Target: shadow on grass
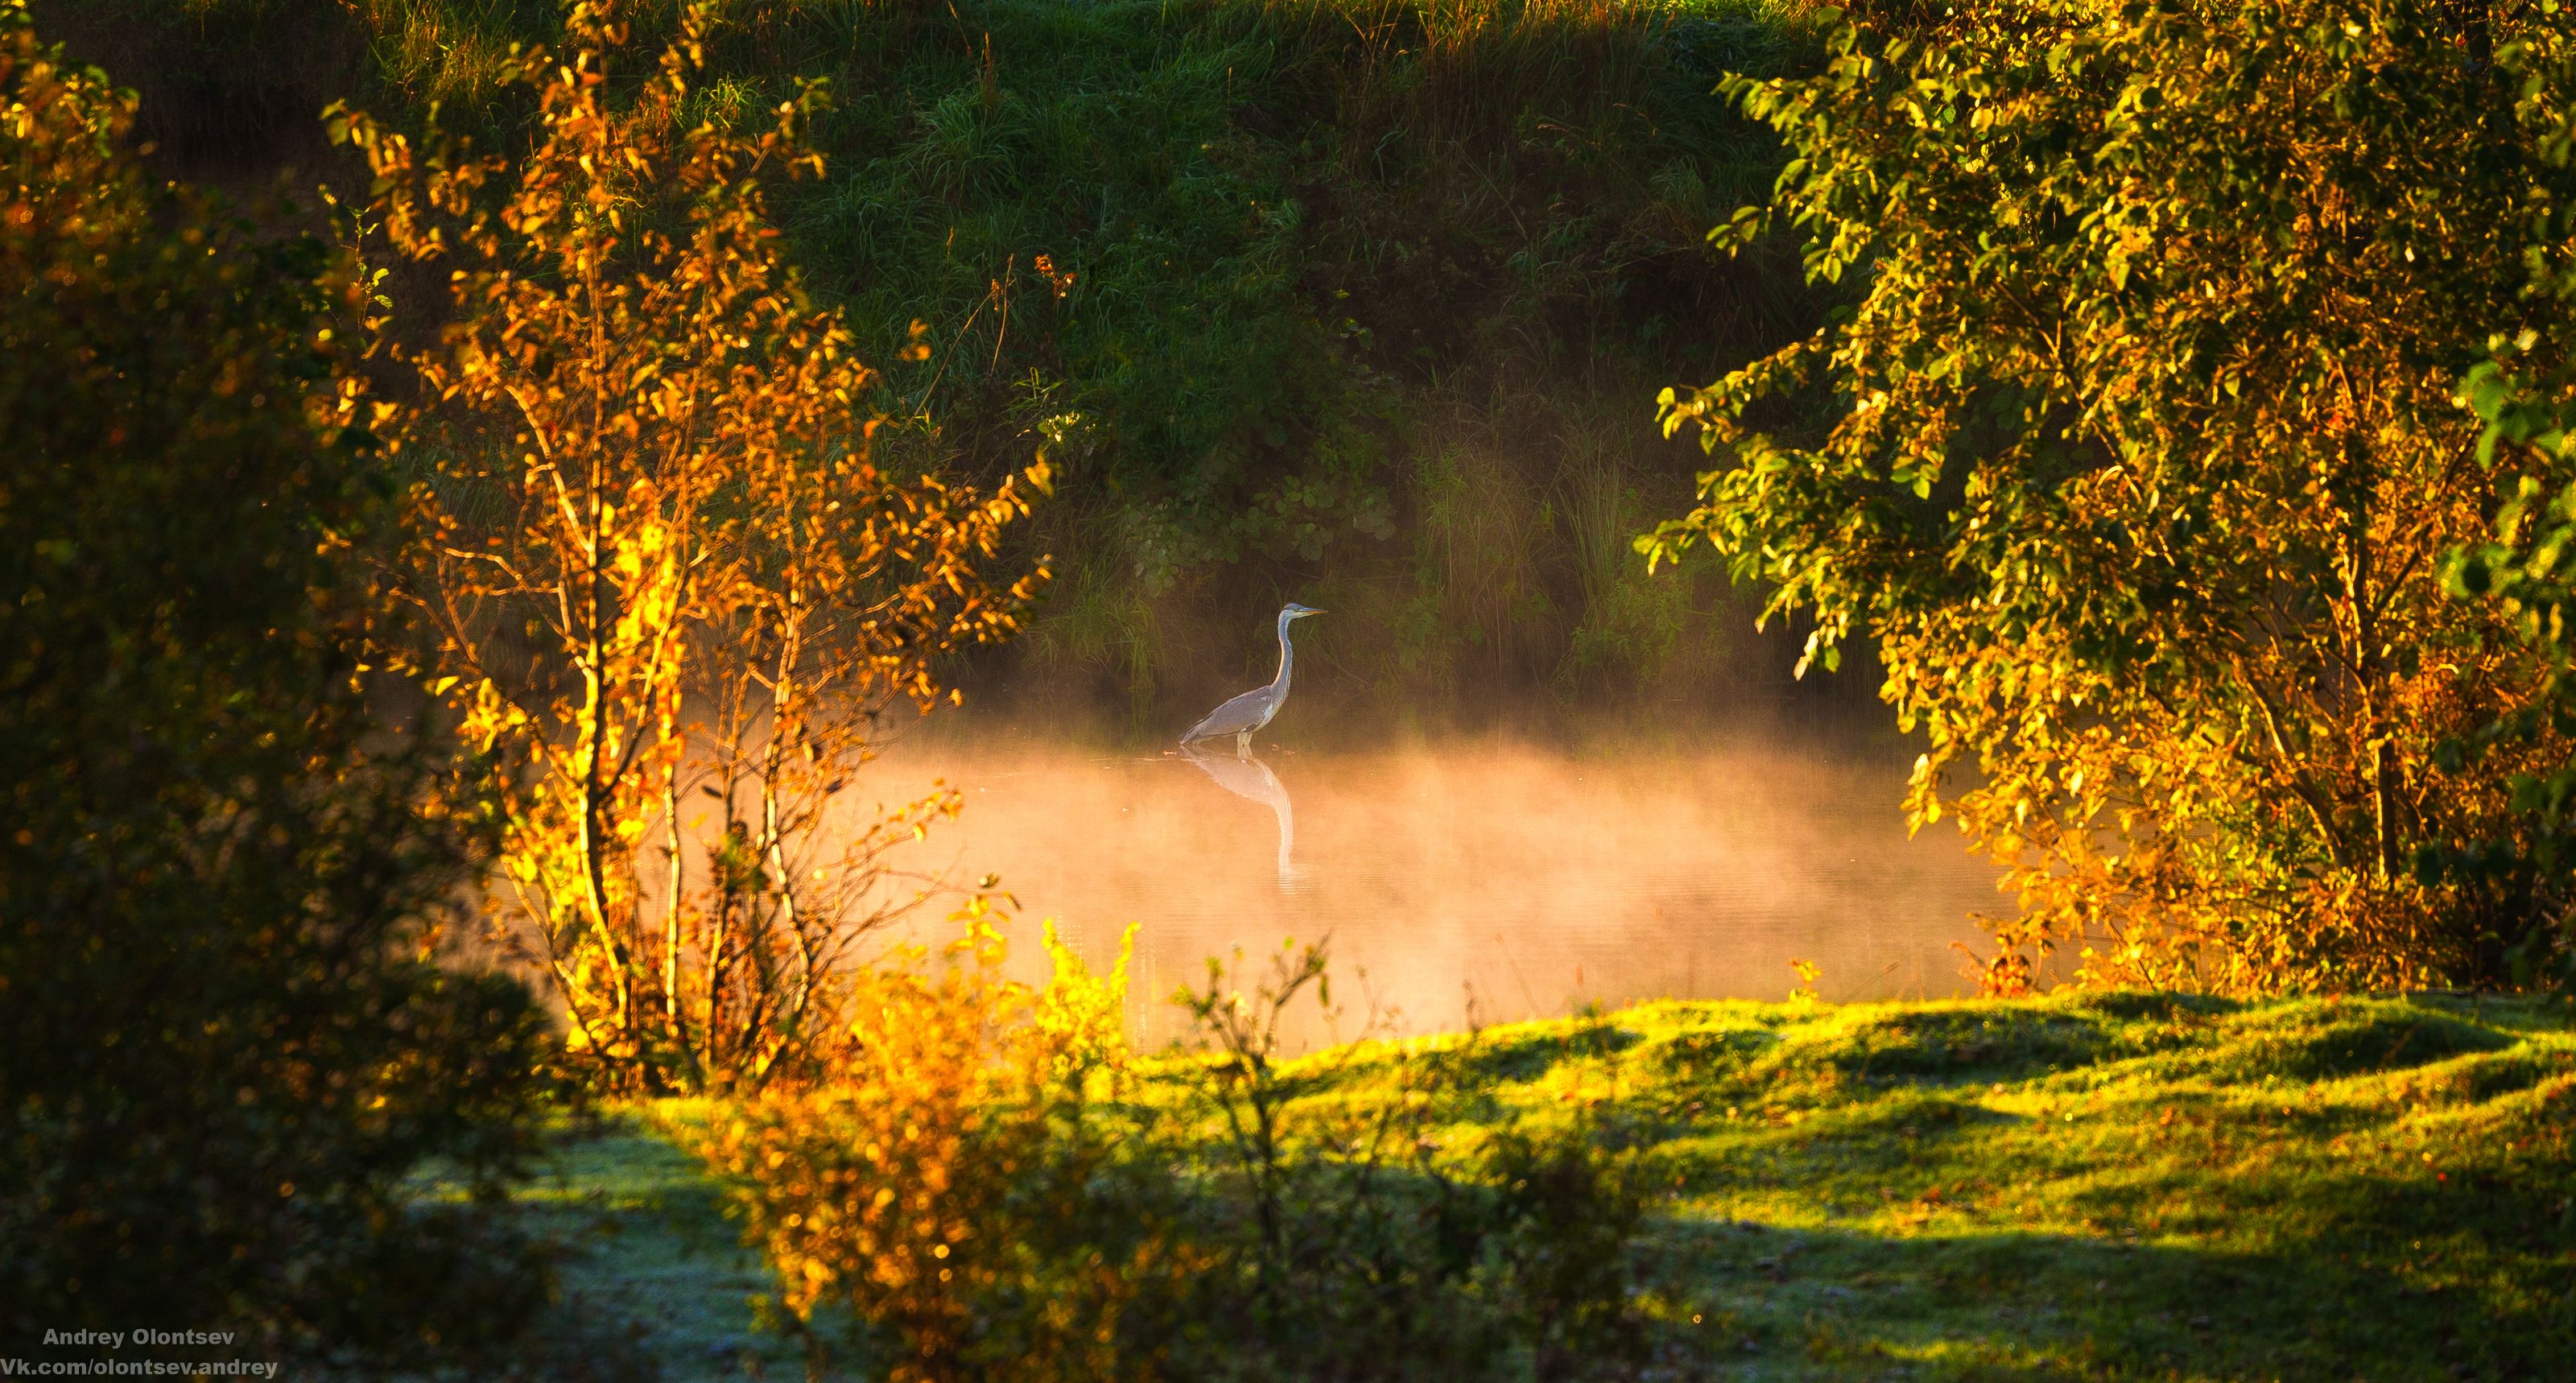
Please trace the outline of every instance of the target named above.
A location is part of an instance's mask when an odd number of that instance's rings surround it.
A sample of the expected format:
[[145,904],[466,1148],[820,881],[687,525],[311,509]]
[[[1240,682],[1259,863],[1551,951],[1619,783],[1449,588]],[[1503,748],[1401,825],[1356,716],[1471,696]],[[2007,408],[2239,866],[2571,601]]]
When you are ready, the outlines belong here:
[[1998,1230],[1891,1234],[1700,1221],[1674,1224],[1664,1247],[1683,1279],[1665,1281],[1703,1316],[1695,1352],[1706,1365],[1747,1365],[1756,1376],[1822,1370],[1877,1376],[1905,1364],[1911,1377],[2039,1378],[2564,1379],[2576,1356],[2576,1308],[2562,1271],[2556,1292],[2495,1272],[2448,1285],[2388,1259],[2392,1226],[2362,1227],[2269,1252],[2230,1252],[2177,1243]]
[[540,1176],[515,1197],[526,1227],[559,1245],[562,1294],[552,1313],[556,1331],[621,1344],[619,1367],[547,1372],[544,1377],[623,1383],[711,1383],[715,1380],[804,1377],[802,1347],[758,1322],[751,1298],[776,1291],[776,1283],[757,1254],[742,1245],[740,1225],[726,1214],[724,1190],[704,1173],[703,1164],[630,1113],[594,1126],[565,1130]]
[[1772,1048],[1700,1041],[1717,1059],[1648,1094],[1664,1116],[1652,1153],[1678,1195],[1706,1197],[1670,1226],[1663,1281],[1704,1320],[1703,1361],[1767,1376],[2576,1379],[2576,1059],[2563,1021],[2528,1004],[2505,1006],[2394,1000],[2139,1004],[2126,1016],[2099,1001],[1822,1015]]

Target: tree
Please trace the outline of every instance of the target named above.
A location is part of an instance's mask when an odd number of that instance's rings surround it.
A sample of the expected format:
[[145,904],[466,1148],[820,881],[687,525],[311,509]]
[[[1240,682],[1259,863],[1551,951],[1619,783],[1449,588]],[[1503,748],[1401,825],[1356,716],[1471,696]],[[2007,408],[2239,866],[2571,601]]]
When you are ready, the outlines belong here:
[[151,183],[126,144],[132,103],[34,40],[20,0],[0,3],[0,475],[0,900],[0,1282],[0,1333],[27,1347],[49,1330],[190,1322],[242,1332],[244,1352],[360,1346],[400,1354],[507,1332],[535,1300],[466,1211],[419,1211],[405,1180],[439,1157],[472,1189],[494,1191],[526,1145],[544,1025],[523,985],[430,963],[433,926],[465,856],[466,833],[435,810],[436,747],[377,717],[360,683],[362,638],[386,635],[357,551],[392,531],[351,395],[336,386],[335,305],[320,285],[348,285],[312,240],[260,240],[201,197]]
[[628,37],[603,5],[576,5],[565,24],[570,57],[526,53],[517,76],[537,92],[537,135],[526,157],[505,163],[436,137],[427,151],[359,114],[337,120],[377,173],[375,212],[397,252],[453,266],[453,322],[437,349],[403,352],[423,395],[396,438],[427,480],[413,491],[432,536],[401,580],[441,636],[436,672],[498,783],[505,885],[571,1017],[573,1041],[613,1083],[663,1089],[761,1079],[804,1052],[831,1014],[846,945],[880,920],[881,847],[957,804],[944,792],[866,823],[832,807],[868,754],[873,719],[890,699],[939,700],[938,660],[964,645],[1009,634],[1043,570],[1003,587],[979,574],[1048,474],[1042,462],[987,495],[873,466],[864,403],[874,382],[839,314],[807,302],[767,215],[761,180],[817,170],[798,133],[820,97],[808,87],[756,135],[692,121],[690,94],[711,9],[695,3],[641,89],[612,100],[607,56]]
[[[2539,743],[2466,765],[2440,748],[2531,690],[2495,612],[2444,600],[2436,568],[2443,550],[2477,531],[2493,494],[2457,384],[2488,336],[2544,321],[2555,305],[2525,292],[2524,213],[2576,193],[2567,168],[2540,155],[2548,102],[2520,77],[2566,41],[2563,16],[2537,12],[2498,29],[2494,64],[2463,59],[2458,11],[2434,0],[2125,1],[2116,5],[1967,3],[1914,35],[1843,25],[1826,71],[1808,80],[1727,83],[1726,91],[1790,140],[1794,155],[1769,208],[1743,210],[1716,238],[1739,246],[1774,225],[1800,229],[1812,279],[1853,279],[1852,299],[1819,334],[1702,388],[1665,394],[1667,429],[1694,423],[1727,464],[1703,477],[1699,507],[1640,542],[1659,559],[1705,540],[1774,589],[1769,609],[1814,608],[1808,659],[1828,665],[1856,630],[1877,639],[1900,724],[1930,737],[1907,798],[1916,825],[1951,814],[2019,888],[2020,916],[1997,921],[1991,982],[2009,989],[2054,945],[2079,944],[2084,979],[2236,989],[2493,983],[2543,907],[2530,892],[2467,887],[2412,867],[2424,852],[2514,833],[2508,778]],[[1774,429],[1803,404],[1817,423],[1785,437]]]
[[[2454,597],[2501,613],[2515,625],[2535,684],[2529,696],[2441,747],[2463,764],[2504,759],[2512,812],[2507,832],[2430,846],[2419,855],[2418,872],[2428,879],[2528,899],[2535,915],[2503,955],[2515,982],[2576,985],[2576,889],[2571,889],[2570,864],[2576,864],[2576,758],[2564,750],[2576,737],[2576,567],[2576,435],[2571,435],[2566,380],[2551,389],[2510,372],[2511,351],[2472,370],[2463,389],[2488,427],[2481,441],[2482,458],[2511,467],[2512,488],[2485,541],[2466,542],[2444,555],[2443,578]],[[2557,745],[2557,755],[2533,755],[2532,745]]]
[[[2445,553],[2441,575],[2451,595],[2509,623],[2531,692],[2440,748],[2460,765],[2500,764],[2512,811],[2503,831],[2437,843],[2419,852],[2417,873],[2430,880],[2527,901],[2531,917],[2503,954],[2515,982],[2576,984],[2576,755],[2576,630],[2576,427],[2576,374],[2566,350],[2563,305],[2576,296],[2576,261],[2568,254],[2568,211],[2535,196],[2518,223],[2533,296],[2562,309],[2542,330],[2497,337],[2462,383],[2462,397],[2484,424],[2478,460],[2504,479],[2493,528]],[[2576,152],[2576,49],[2527,41],[2509,47],[2506,57],[2522,81],[2524,105],[2543,114],[2536,150],[2543,163],[2564,169]]]

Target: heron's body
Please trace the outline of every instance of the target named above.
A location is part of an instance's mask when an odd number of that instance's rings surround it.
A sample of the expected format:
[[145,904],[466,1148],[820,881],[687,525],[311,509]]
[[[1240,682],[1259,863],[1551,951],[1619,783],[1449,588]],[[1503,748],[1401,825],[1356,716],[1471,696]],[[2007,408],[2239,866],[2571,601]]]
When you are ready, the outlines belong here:
[[1229,698],[1183,736],[1184,745],[1200,740],[1234,736],[1239,757],[1248,756],[1251,736],[1273,720],[1289,691],[1293,666],[1293,647],[1288,626],[1297,618],[1324,612],[1293,603],[1283,608],[1276,623],[1281,655],[1278,672],[1272,684]]

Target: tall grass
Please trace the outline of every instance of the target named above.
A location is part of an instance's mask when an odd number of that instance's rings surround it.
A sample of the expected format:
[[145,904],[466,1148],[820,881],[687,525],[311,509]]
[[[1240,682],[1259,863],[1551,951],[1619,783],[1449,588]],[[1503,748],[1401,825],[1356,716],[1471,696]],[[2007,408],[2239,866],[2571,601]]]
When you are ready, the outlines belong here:
[[560,7],[542,0],[356,0],[354,7],[373,36],[369,56],[377,77],[411,101],[472,107],[491,99],[506,78],[511,45],[549,38],[559,25]]

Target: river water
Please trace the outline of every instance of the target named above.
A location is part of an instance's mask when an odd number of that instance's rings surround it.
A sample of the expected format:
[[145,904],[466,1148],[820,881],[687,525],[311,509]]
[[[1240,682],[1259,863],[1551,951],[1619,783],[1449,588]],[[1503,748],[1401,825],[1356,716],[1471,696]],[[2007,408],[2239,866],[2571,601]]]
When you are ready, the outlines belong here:
[[1992,866],[1968,854],[1946,823],[1908,839],[1898,806],[1902,765],[1767,745],[1661,753],[1585,753],[1500,740],[1334,753],[1289,753],[1271,746],[1238,760],[1228,740],[1204,754],[1080,752],[1006,738],[901,745],[869,772],[888,795],[941,778],[965,794],[964,812],[897,857],[902,867],[965,881],[992,872],[1029,925],[1019,953],[1034,960],[1034,918],[1049,917],[1095,965],[1114,958],[1123,927],[1138,924],[1129,1009],[1134,1036],[1149,1046],[1180,1034],[1186,1016],[1161,1001],[1181,982],[1206,983],[1206,961],[1241,946],[1255,964],[1287,938],[1328,943],[1342,1020],[1296,1022],[1300,1038],[1449,1029],[1658,997],[1781,998],[1796,982],[1792,960],[1812,961],[1825,999],[1938,996],[1962,991],[1960,943],[1978,936],[1970,914],[2005,909]]

